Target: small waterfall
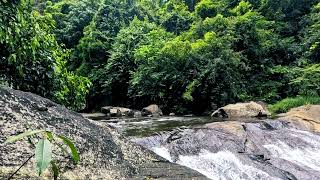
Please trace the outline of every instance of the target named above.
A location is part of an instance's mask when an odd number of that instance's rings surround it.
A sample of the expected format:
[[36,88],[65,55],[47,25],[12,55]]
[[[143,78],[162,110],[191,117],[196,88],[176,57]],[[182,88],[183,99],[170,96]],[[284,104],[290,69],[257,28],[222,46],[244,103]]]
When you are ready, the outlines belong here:
[[316,135],[313,134],[309,132],[292,129],[292,134],[290,135],[300,139],[309,144],[306,146],[295,146],[289,145],[285,142],[281,141],[274,142],[273,144],[267,144],[262,147],[264,147],[270,152],[272,157],[283,159],[294,163],[300,166],[310,168],[316,171],[320,171],[320,136]]
[[[229,151],[223,151],[215,153],[210,153],[212,152],[206,150],[202,150],[198,155],[190,155],[188,156],[184,155],[180,155],[178,159],[175,163],[188,167],[197,171],[203,174],[209,178],[215,180],[240,180],[244,179],[249,180],[254,180],[259,179],[261,180],[280,179],[272,177],[268,174],[263,171],[253,167],[245,164],[231,152]],[[160,156],[172,162],[173,162],[172,158],[171,158],[169,150],[164,147],[155,147],[151,149],[151,150]]]
[[[237,134],[229,134],[222,129],[187,129],[169,133],[163,133],[154,136],[142,138],[135,138],[133,141],[151,150],[157,154],[170,161],[193,169],[214,180],[241,180],[300,179],[320,179],[320,135],[315,133],[308,132],[282,126],[280,122],[273,122],[267,125],[264,121],[263,124],[255,123],[246,123],[246,133],[245,140]],[[239,150],[241,146],[246,147],[242,150]]]
[[186,166],[192,169],[196,170],[211,179],[218,180],[240,180],[244,179],[249,180],[254,180],[261,179],[259,180],[279,179],[271,176],[263,171],[253,167],[245,164],[230,151],[221,151],[216,153],[212,153],[206,150],[202,150],[198,155],[190,156],[179,156],[178,164]]

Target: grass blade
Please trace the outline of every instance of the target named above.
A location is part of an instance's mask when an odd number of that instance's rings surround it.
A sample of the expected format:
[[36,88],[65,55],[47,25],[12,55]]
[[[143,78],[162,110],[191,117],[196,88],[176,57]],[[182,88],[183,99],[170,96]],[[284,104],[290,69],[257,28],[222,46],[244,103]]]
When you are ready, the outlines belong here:
[[72,142],[72,141],[67,138],[63,136],[58,136],[63,142],[64,143],[70,148],[71,152],[71,156],[75,163],[78,163],[80,159],[79,155],[75,146]]

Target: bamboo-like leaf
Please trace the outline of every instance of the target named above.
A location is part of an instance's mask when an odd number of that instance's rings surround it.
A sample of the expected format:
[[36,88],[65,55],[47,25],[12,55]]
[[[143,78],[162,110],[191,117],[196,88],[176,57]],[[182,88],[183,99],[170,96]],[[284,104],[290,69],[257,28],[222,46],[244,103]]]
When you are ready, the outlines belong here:
[[51,161],[51,168],[53,172],[54,178],[54,180],[57,180],[59,175],[59,169],[57,165],[56,165],[54,161]]
[[72,141],[65,137],[60,135],[61,136],[57,136],[70,148],[71,152],[71,156],[75,163],[78,163],[80,159],[79,155],[75,146],[72,142]]
[[6,143],[12,143],[19,140],[23,139],[25,137],[40,133],[46,131],[44,130],[35,130],[31,131],[28,131],[18,135],[14,136],[10,136],[5,142]]
[[38,170],[39,174],[40,176],[44,170],[47,169],[51,161],[52,155],[52,144],[46,139],[40,139],[36,146],[35,156],[36,158],[36,166]]

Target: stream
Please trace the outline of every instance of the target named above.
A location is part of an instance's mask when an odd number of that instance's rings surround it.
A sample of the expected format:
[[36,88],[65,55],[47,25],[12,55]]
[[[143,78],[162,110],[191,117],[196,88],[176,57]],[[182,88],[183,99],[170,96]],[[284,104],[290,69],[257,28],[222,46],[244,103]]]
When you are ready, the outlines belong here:
[[295,127],[283,121],[266,119],[240,119],[221,122],[225,119],[212,119],[208,117],[163,117],[157,118],[118,119],[107,122],[109,125],[115,128],[121,133],[126,136],[132,141],[150,150],[171,162],[186,166],[201,173],[210,179],[218,180],[263,179],[293,179],[313,180],[320,179],[320,135],[318,134],[299,130],[299,127]]

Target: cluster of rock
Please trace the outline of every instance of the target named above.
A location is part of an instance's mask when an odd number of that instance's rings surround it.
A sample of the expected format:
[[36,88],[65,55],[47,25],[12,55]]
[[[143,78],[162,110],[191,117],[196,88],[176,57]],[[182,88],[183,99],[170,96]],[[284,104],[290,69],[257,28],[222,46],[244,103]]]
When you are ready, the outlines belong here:
[[[211,116],[213,117],[234,118],[240,118],[253,117],[251,118],[260,117],[267,117],[272,114],[267,110],[266,105],[262,102],[254,102],[252,101],[247,103],[242,103],[230,104],[226,106],[220,108],[213,112]],[[158,117],[163,115],[162,111],[158,105],[153,104],[144,108],[140,111],[127,108],[123,107],[119,107],[107,106],[101,108],[101,112],[87,114],[83,114],[84,117],[95,120],[101,120],[108,119],[114,117],[132,117],[136,118],[143,117]],[[175,113],[170,113],[169,116],[175,116]],[[189,114],[184,116],[190,116]]]
[[95,113],[88,113],[90,114],[85,113],[81,114],[85,117],[94,120],[102,120],[109,119],[115,117],[123,117],[132,118],[147,117],[145,116],[152,117],[158,117],[163,115],[162,111],[157,104],[153,104],[144,108],[140,111],[127,108],[123,107],[119,107],[107,106],[101,108],[101,112]]
[[119,117],[123,116],[130,117],[137,117],[141,116],[141,113],[139,111],[135,111],[131,109],[122,107],[114,107],[110,106],[106,106],[101,108],[101,113],[103,113],[107,115],[107,116],[114,117]]

